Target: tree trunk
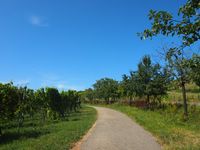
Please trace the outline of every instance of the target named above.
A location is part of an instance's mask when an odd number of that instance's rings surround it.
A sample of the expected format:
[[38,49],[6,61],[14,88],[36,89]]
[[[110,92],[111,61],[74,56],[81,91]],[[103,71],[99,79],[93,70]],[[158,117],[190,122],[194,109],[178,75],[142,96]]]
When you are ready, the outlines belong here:
[[184,115],[187,116],[188,116],[188,112],[187,103],[186,93],[185,84],[183,81],[181,85],[182,89],[183,102],[184,110]]
[[110,102],[109,98],[105,98],[106,100],[106,104],[110,104]]
[[150,108],[150,97],[151,96],[147,95],[147,107]]
[[131,106],[132,100],[132,96],[130,96],[129,103],[130,107]]
[[2,135],[2,130],[0,126],[0,138]]

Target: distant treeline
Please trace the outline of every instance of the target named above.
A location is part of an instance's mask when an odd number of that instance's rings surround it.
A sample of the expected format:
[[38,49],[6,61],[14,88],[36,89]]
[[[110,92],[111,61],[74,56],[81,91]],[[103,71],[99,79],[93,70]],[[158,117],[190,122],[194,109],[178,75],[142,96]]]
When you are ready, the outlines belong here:
[[[138,65],[138,69],[135,71],[130,71],[129,75],[124,74],[121,81],[117,81],[113,79],[109,78],[104,78],[97,80],[95,84],[93,84],[93,88],[86,89],[83,93],[84,97],[85,97],[85,101],[91,102],[95,102],[95,100],[104,101],[108,103],[115,101],[122,98],[128,98],[130,101],[137,97],[144,99],[145,98],[148,103],[153,102],[160,102],[161,98],[166,95],[168,90],[173,88],[179,88],[180,81],[173,75],[174,72],[167,66],[162,66],[158,63],[152,63],[150,56],[146,55],[142,59]],[[187,71],[188,69],[187,76],[187,83],[192,82],[197,85],[200,86],[199,82],[200,78],[197,81],[197,76],[193,75],[197,73],[193,71],[192,67],[188,66]],[[192,65],[193,59],[198,59],[200,63],[200,55],[195,55],[188,60]],[[200,68],[200,65],[198,64],[195,69]]]

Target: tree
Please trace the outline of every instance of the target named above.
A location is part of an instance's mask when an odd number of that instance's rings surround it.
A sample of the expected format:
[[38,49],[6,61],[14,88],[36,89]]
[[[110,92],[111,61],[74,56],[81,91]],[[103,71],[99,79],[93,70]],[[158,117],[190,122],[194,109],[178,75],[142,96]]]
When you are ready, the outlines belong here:
[[180,8],[177,14],[178,16],[178,20],[169,13],[165,11],[160,11],[150,10],[149,15],[149,20],[153,21],[152,24],[151,29],[145,29],[143,33],[139,33],[139,34],[142,38],[146,38],[155,36],[159,34],[161,34],[167,36],[176,36],[180,37],[182,42],[182,46],[189,46],[194,43],[198,41],[200,38],[200,16],[199,11],[200,5],[199,0],[187,0],[186,4],[181,7]]
[[68,96],[68,92],[66,91],[62,91],[60,95],[61,95],[62,107],[61,108],[63,112],[63,114],[67,114],[67,116],[70,112],[70,100]]
[[35,99],[34,90],[32,89],[27,88],[26,93],[26,104],[27,102],[26,107],[27,107],[26,110],[27,110],[27,114],[29,114],[29,115],[32,119],[36,111]]
[[166,55],[166,59],[168,63],[168,66],[171,70],[171,74],[179,84],[182,90],[183,101],[184,111],[184,115],[187,116],[188,114],[187,100],[185,84],[190,82],[189,73],[190,72],[190,68],[188,67],[189,59],[188,60],[185,56],[184,58],[184,54],[182,50],[182,49],[175,48],[171,48],[167,51]]
[[0,115],[1,119],[13,119],[15,115],[16,110],[18,105],[18,92],[16,87],[14,87],[12,82],[10,83],[4,84],[0,84]]
[[44,122],[47,116],[48,105],[48,101],[46,93],[44,88],[42,88],[38,89],[35,93],[35,102],[34,100],[35,106],[35,110],[41,112],[42,116],[42,122]]
[[148,56],[144,56],[142,60],[138,65],[138,71],[139,85],[141,88],[139,89],[141,89],[138,94],[141,96],[145,95],[146,96],[148,97],[146,99],[147,103],[149,103],[151,94],[151,90],[150,83],[152,79],[153,73],[153,68],[150,57]]
[[[15,118],[15,113],[17,109],[18,105],[18,100],[19,102],[17,88],[13,86],[13,83],[11,82],[6,84],[1,84],[0,82],[0,119],[6,121],[11,120]],[[0,124],[0,136],[2,135],[2,131],[1,126]]]
[[62,102],[61,97],[58,90],[56,88],[52,88],[48,87],[47,89],[46,87],[46,92],[49,105],[49,106],[54,113],[55,111],[53,118],[54,117],[55,119],[56,115],[55,113],[57,113],[61,116],[63,116],[62,106]]
[[152,96],[153,96],[154,100],[156,100],[160,103],[162,102],[160,101],[162,96],[167,95],[167,91],[169,86],[167,85],[169,84],[171,80],[170,76],[169,71],[166,67],[162,68],[159,64],[156,64],[154,68],[153,74],[152,81],[150,84]]
[[162,96],[167,94],[167,89],[168,77],[167,72],[164,68],[164,70],[161,70],[161,66],[158,64],[152,64],[150,56],[147,55],[143,57],[141,62],[138,65],[138,82],[137,86],[138,86],[137,94],[140,96],[146,96],[146,100],[149,105],[150,103],[150,97],[153,96],[154,98],[158,98],[158,96]]
[[200,55],[196,54],[195,53],[191,59],[190,58],[190,63],[189,63],[191,70],[191,75],[190,73],[191,77],[190,75],[191,78],[196,84],[197,85],[200,87]]
[[93,85],[95,94],[96,94],[96,97],[101,99],[105,100],[108,105],[110,102],[110,100],[115,100],[118,96],[118,82],[112,79],[108,78],[102,78],[102,79],[95,81],[97,82]]
[[74,90],[68,90],[67,94],[68,98],[70,105],[69,103],[70,107],[70,111],[74,110],[75,111],[76,111],[80,102],[80,98],[78,92],[77,92]]
[[[200,38],[200,18],[199,11],[200,5],[199,0],[187,0],[186,4],[181,7],[180,8],[177,14],[178,14],[178,20],[169,13],[165,11],[158,11],[150,10],[149,15],[149,20],[152,21],[151,26],[152,24],[151,29],[146,29],[143,33],[139,33],[140,37],[144,39],[150,37],[150,38],[156,36],[160,34],[167,36],[176,36],[181,39],[181,45],[178,47],[174,47],[170,48],[167,55],[166,56],[168,62],[169,62],[174,59],[178,63],[171,63],[170,65],[174,64],[173,68],[175,69],[174,72],[180,72],[176,74],[178,74],[180,78],[180,85],[182,89],[182,92],[184,104],[184,113],[186,117],[188,115],[187,108],[187,103],[185,87],[186,79],[185,71],[187,67],[186,68],[185,61],[186,59],[183,54],[185,48],[197,42]],[[184,68],[179,68],[182,67]]]
[[85,99],[89,101],[90,103],[94,100],[95,94],[94,96],[94,92],[92,88],[87,89],[85,90],[83,96],[84,94]]
[[123,89],[123,94],[128,97],[129,97],[129,105],[131,105],[131,102],[134,96],[136,96],[138,93],[139,86],[138,83],[138,73],[136,72],[131,71],[130,74],[131,75],[124,75],[122,76],[122,80],[121,84]]
[[28,114],[32,116],[32,108],[33,108],[31,104],[32,104],[32,98],[34,97],[33,92],[33,90],[28,89],[25,85],[25,87],[19,87],[17,91],[18,91],[18,99],[19,97],[17,109],[15,113],[16,117],[17,115],[18,123],[18,133],[19,131],[22,126],[24,122],[24,118],[26,114]]

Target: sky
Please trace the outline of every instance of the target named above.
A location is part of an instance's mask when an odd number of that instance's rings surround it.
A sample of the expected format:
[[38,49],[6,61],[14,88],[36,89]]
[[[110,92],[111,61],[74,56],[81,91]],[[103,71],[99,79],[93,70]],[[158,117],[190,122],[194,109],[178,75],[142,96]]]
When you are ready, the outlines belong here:
[[100,78],[107,77],[120,80],[123,74],[127,74],[131,70],[136,70],[138,63],[145,54],[149,54],[153,57],[157,57],[155,52],[170,41],[165,37],[155,38],[152,40],[141,40],[136,34],[151,26],[147,16],[150,9],[159,10],[165,10],[175,14],[180,5],[184,4],[186,0],[0,0],[0,82],[6,82],[13,81],[15,85],[26,85],[31,88],[35,89],[47,86],[53,86],[59,89],[68,89],[83,90],[90,87]]

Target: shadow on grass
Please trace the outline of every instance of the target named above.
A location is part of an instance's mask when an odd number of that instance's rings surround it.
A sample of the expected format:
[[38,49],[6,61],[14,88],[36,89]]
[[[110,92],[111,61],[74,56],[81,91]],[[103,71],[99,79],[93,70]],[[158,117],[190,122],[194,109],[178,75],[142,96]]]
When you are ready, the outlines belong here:
[[75,118],[71,119],[71,121],[78,121],[82,119],[79,118]]
[[44,132],[36,131],[27,131],[25,132],[18,132],[20,133],[16,132],[9,132],[5,133],[1,136],[0,137],[0,145],[6,144],[15,140],[21,139],[36,138],[43,135],[50,133],[49,131],[42,131]]
[[[17,128],[18,126],[17,122],[13,122],[15,123],[8,123],[3,125],[2,128],[3,129],[8,129]],[[27,122],[23,122],[25,123],[21,126],[24,127],[34,127],[38,126],[39,123]]]

